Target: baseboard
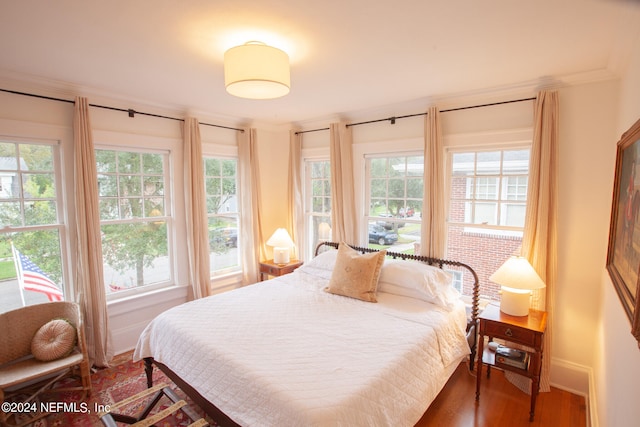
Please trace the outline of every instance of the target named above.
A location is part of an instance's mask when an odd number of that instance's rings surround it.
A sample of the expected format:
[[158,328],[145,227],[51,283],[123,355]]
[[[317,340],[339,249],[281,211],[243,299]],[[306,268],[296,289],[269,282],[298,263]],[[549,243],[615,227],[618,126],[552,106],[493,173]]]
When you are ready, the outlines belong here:
[[551,358],[551,365],[550,382],[552,386],[569,392],[584,397],[587,410],[587,426],[594,427],[598,427],[597,407],[596,402],[594,373],[592,368],[572,362],[556,358]]

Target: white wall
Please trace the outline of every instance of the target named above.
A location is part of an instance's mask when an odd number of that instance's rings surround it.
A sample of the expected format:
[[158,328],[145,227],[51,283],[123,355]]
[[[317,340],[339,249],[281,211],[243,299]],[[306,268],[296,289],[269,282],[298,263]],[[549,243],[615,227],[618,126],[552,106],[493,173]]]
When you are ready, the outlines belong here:
[[[276,228],[287,228],[287,200],[289,156],[289,135],[288,130],[257,129],[257,139],[260,175],[261,206],[260,210],[261,226],[264,241],[268,240]],[[266,259],[273,259],[273,248],[266,246]]]
[[[600,314],[600,325],[594,332],[598,338],[594,349],[594,365],[596,382],[598,417],[599,425],[612,427],[638,425],[640,418],[640,408],[637,397],[640,384],[640,351],[636,341],[630,333],[630,324],[608,274],[605,270],[601,269],[600,279],[601,291],[599,302]],[[640,118],[640,44],[636,43],[633,55],[620,85],[615,134],[606,145],[609,154],[602,161],[601,170],[596,177],[601,176],[612,183],[607,197],[600,200],[602,204],[611,204],[616,144],[623,132]],[[606,252],[606,242],[601,250]]]

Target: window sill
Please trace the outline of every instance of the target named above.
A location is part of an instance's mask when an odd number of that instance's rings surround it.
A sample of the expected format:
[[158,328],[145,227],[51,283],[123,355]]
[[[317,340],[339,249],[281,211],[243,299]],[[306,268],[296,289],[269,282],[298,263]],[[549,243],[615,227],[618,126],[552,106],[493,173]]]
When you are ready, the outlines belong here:
[[138,308],[152,306],[158,304],[165,304],[170,301],[175,300],[179,303],[186,302],[188,294],[188,286],[172,286],[164,288],[136,294],[107,302],[107,306],[109,315],[118,315],[130,312],[133,307]]

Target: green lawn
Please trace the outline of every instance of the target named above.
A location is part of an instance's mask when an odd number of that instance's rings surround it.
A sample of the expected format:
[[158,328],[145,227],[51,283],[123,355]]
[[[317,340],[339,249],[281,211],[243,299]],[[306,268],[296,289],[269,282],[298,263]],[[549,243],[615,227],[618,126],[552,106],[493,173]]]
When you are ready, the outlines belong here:
[[16,276],[16,274],[14,262],[12,260],[8,261],[0,261],[0,280],[8,279],[17,277]]

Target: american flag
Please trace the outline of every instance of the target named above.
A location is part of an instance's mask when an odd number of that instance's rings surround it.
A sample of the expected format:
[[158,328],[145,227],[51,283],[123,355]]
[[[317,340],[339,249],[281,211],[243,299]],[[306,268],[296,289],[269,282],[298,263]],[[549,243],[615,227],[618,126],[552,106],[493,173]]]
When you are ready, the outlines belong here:
[[12,245],[12,249],[14,254],[14,260],[16,267],[19,284],[21,289],[44,293],[48,296],[49,301],[63,301],[63,294],[60,288],[35,264],[26,256],[21,253]]

